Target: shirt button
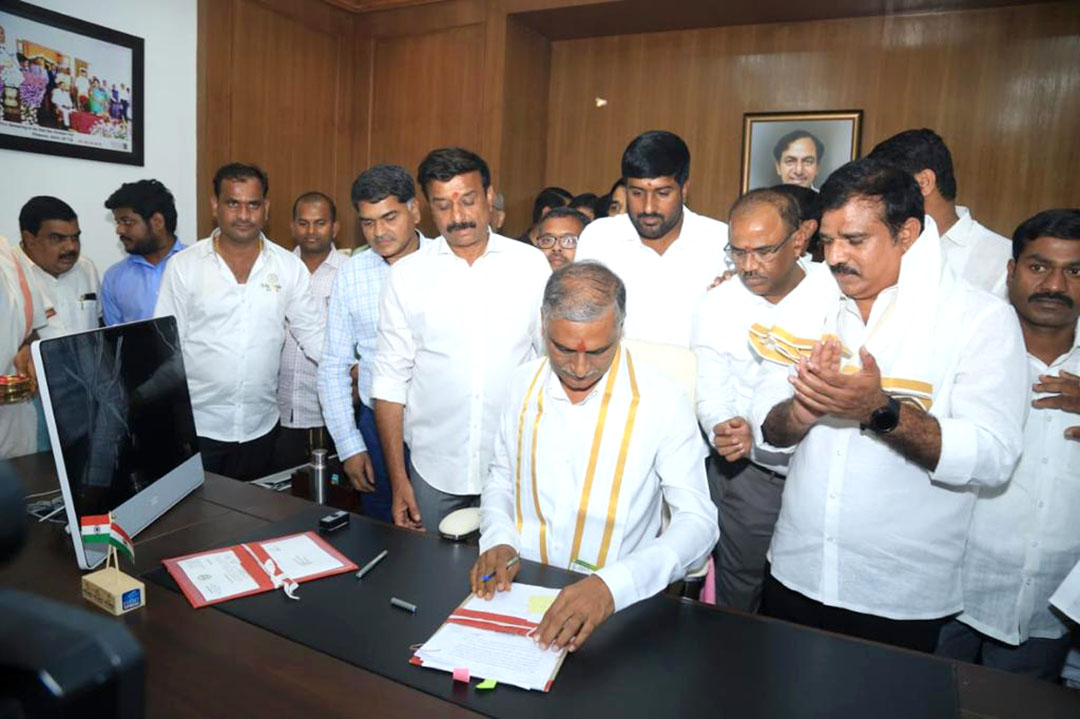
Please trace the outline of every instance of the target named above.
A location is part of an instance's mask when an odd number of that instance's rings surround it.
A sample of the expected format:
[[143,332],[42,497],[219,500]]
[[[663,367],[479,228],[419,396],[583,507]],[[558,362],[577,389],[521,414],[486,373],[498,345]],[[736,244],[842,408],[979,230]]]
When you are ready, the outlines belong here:
[[828,496],[830,500],[834,500],[836,499],[836,495],[837,494],[830,492]]
[[1032,548],[1036,548],[1039,546],[1039,542],[1037,541],[1032,541],[1031,546]]
[[1025,585],[1027,586],[1031,586],[1033,580],[1029,578],[1025,580]]
[[834,537],[831,535],[826,535],[825,540],[830,543],[834,541]]
[[1045,505],[1046,504],[1042,501],[1040,501],[1037,503],[1037,507],[1040,509],[1042,509]]
[[1049,458],[1045,457],[1040,461],[1044,464],[1044,465],[1049,463]]

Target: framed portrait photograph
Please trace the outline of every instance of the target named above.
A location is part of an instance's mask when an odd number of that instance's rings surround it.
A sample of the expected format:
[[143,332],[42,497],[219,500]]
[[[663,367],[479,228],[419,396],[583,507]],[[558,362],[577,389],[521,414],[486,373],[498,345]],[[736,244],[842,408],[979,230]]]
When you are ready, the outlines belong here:
[[144,130],[143,99],[144,39],[21,2],[0,0],[0,148],[77,158],[135,165],[144,165]]
[[740,192],[781,184],[797,184],[817,190],[832,171],[859,156],[861,138],[862,110],[801,112],[747,113],[744,118]]

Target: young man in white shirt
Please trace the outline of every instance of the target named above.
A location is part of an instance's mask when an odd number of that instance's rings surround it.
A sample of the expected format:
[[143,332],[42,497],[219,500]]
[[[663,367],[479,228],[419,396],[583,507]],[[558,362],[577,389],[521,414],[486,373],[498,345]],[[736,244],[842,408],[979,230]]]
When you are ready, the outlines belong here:
[[[331,294],[325,344],[319,367],[319,397],[327,428],[332,436],[345,473],[354,487],[362,493],[361,499],[364,515],[390,522],[391,491],[389,475],[375,424],[372,395],[372,386],[381,293],[392,266],[432,241],[419,233],[420,212],[413,179],[405,168],[395,165],[376,165],[362,172],[353,183],[351,196],[368,249],[356,252],[339,271]],[[356,400],[354,404],[351,373],[355,378]],[[403,448],[407,464],[407,448]]]
[[587,226],[578,243],[576,260],[595,259],[609,267],[627,284],[628,302],[625,336],[630,339],[672,344],[689,347],[691,318],[695,306],[716,278],[728,268],[724,252],[728,233],[727,224],[692,212],[684,203],[689,188],[690,152],[684,141],[672,132],[650,131],[635,138],[625,150],[622,160],[622,171],[626,184],[628,212],[624,215],[598,219]]
[[81,232],[76,214],[68,204],[57,198],[49,196],[35,196],[21,208],[19,220],[21,235],[20,251],[33,279],[46,297],[52,310],[47,316],[47,325],[39,333],[43,339],[96,328],[101,325],[100,282],[98,272],[91,260],[81,256]]
[[762,609],[771,615],[825,629],[928,652],[934,651],[941,625],[963,607],[960,569],[977,487],[1000,487],[1007,482],[1021,448],[1023,419],[1028,393],[1022,335],[1010,306],[957,277],[943,261],[933,220],[924,216],[922,196],[912,175],[882,161],[862,158],[834,171],[822,187],[821,239],[832,276],[811,284],[805,301],[782,308],[754,345],[768,362],[755,388],[749,417],[757,445],[770,450],[793,452],[769,555],[772,571],[765,584]]
[[171,258],[164,274],[154,316],[174,315],[176,319],[203,466],[206,470],[245,481],[263,476],[271,466],[279,417],[276,394],[282,346],[287,332],[293,333],[305,355],[317,363],[322,348],[324,320],[309,290],[310,274],[299,258],[262,235],[269,208],[267,176],[259,167],[234,163],[219,168],[214,177],[214,195],[210,202],[219,229]]
[[1012,245],[1009,240],[976,222],[968,208],[956,205],[957,188],[951,155],[942,138],[930,129],[906,130],[879,143],[869,156],[894,164],[914,176],[922,193],[926,213],[935,221],[941,238],[942,252],[946,261],[960,277],[1002,299],[1006,298],[1006,266],[1011,258]]
[[[635,360],[621,342],[627,290],[619,278],[600,263],[591,261],[569,264],[553,274],[545,290],[542,311],[546,356],[515,371],[496,440],[495,456],[482,493],[480,554],[469,576],[473,591],[487,598],[510,587],[520,565],[507,566],[517,556],[591,575],[563,589],[542,619],[535,636],[542,645],[577,650],[610,614],[655,594],[705,563],[718,534],[716,510],[709,498],[704,469],[705,453],[687,394],[663,374]],[[670,523],[662,527],[663,505],[670,509]]]
[[766,568],[766,554],[780,505],[789,456],[753,447],[753,436],[746,418],[762,360],[752,351],[749,339],[752,327],[770,328],[776,307],[785,302],[800,302],[798,288],[809,271],[829,272],[823,265],[812,265],[801,258],[817,228],[817,220],[800,221],[800,207],[790,195],[774,189],[758,189],[741,196],[729,214],[730,241],[727,249],[738,274],[711,291],[700,302],[694,316],[692,346],[697,358],[696,408],[698,420],[717,452],[709,457],[709,488],[720,513],[721,537],[713,553],[718,583],[718,603],[752,613],[758,611]]
[[1023,453],[1006,487],[980,493],[975,505],[964,561],[964,612],[943,629],[937,653],[1054,682],[1058,681],[1074,626],[1050,608],[1050,597],[1080,559],[1080,335],[1076,332],[1080,311],[1080,209],[1045,210],[1018,226],[1013,238],[1013,258],[1009,263],[1009,298],[1018,316],[1028,354],[1028,379],[1036,395],[1025,421]]
[[[459,147],[433,150],[421,163],[417,174],[441,237],[392,266],[380,303],[378,336],[372,392],[377,426],[391,480],[393,523],[402,526],[433,531],[448,512],[477,503],[491,457],[495,431],[511,372],[540,352],[539,308],[545,282],[551,271],[541,251],[489,231],[493,194],[488,167],[481,157]],[[410,447],[410,462],[406,463],[402,441]]]
[[[307,357],[292,333],[286,333],[278,379],[278,404],[281,420],[273,464],[277,469],[294,467],[309,461],[312,449],[326,449],[325,425],[318,395],[318,363]],[[294,200],[290,232],[296,245],[293,252],[303,263],[310,274],[310,292],[325,324],[331,293],[339,269],[349,258],[336,250],[334,244],[340,228],[333,199],[321,192],[307,192]]]
[[536,226],[536,237],[533,244],[544,253],[553,271],[574,261],[578,241],[584,229],[589,223],[589,218],[577,210],[569,207],[552,208]]

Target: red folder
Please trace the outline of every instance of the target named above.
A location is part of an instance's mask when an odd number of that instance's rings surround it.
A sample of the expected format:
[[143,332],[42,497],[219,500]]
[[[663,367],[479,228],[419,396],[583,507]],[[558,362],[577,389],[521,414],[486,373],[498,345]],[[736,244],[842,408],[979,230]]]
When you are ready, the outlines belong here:
[[[194,608],[198,608],[242,597],[266,592],[275,589],[274,581],[261,565],[272,559],[261,545],[289,539],[300,536],[307,536],[322,550],[341,563],[341,567],[300,578],[288,578],[297,583],[301,583],[358,569],[357,565],[335,549],[313,531],[301,533],[257,541],[247,542],[230,547],[220,548],[163,560],[163,564]],[[191,580],[179,563],[188,559],[231,551],[251,578],[259,586],[254,589],[211,600],[207,600]]]

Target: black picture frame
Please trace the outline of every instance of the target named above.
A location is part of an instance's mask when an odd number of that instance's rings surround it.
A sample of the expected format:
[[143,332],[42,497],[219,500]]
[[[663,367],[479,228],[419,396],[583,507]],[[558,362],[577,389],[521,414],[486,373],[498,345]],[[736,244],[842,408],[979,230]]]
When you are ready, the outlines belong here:
[[[145,48],[142,38],[16,0],[0,0],[0,27],[22,28],[21,32],[8,31],[0,43],[0,148],[57,156],[139,166],[144,166],[145,131],[144,90]],[[102,97],[91,88],[95,102],[85,105],[77,81],[80,75],[91,76],[95,60],[94,47],[98,56],[126,66],[124,50],[130,52],[130,73],[112,79],[112,91],[103,89],[106,114],[100,111]],[[23,95],[38,92],[24,81],[14,94],[11,90],[15,76],[11,69],[10,57],[15,59],[24,78],[31,64],[41,68],[48,80],[36,107],[24,104]],[[56,31],[79,35],[80,57],[66,52],[67,48],[44,44],[63,45],[56,39],[64,36]],[[52,40],[12,37],[33,31],[35,23],[47,27],[40,34]],[[54,92],[66,85],[69,101]],[[70,101],[72,106],[64,113],[64,104]],[[34,70],[35,79],[41,77],[41,70]],[[32,49],[30,55],[23,53],[22,48]]]

